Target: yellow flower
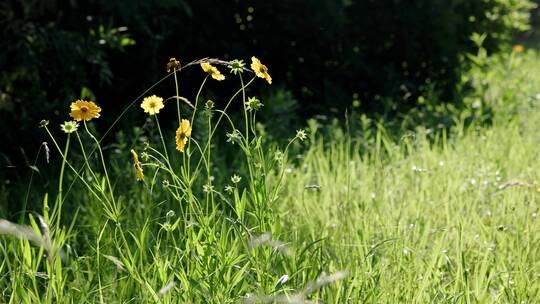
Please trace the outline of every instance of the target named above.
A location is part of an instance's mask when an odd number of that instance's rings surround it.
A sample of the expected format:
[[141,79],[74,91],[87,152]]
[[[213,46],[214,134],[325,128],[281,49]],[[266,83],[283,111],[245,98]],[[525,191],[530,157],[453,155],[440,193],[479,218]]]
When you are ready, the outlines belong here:
[[512,51],[516,53],[520,53],[524,52],[524,46],[520,44],[517,44],[513,46]]
[[268,69],[265,65],[260,62],[260,60],[253,56],[251,59],[252,61],[251,65],[251,69],[255,72],[256,76],[266,79],[266,81],[270,84],[272,83],[272,79],[270,75],[268,73]]
[[139,181],[143,181],[144,179],[144,175],[143,171],[142,166],[139,160],[138,155],[135,150],[131,149],[130,151],[132,155],[133,159],[134,166],[136,175],[136,179]]
[[70,105],[71,110],[70,115],[74,120],[79,121],[83,120],[88,121],[94,118],[100,117],[101,108],[91,101],[77,100]]
[[143,100],[141,104],[141,108],[144,109],[144,112],[149,114],[150,115],[154,115],[158,113],[164,106],[163,102],[163,98],[159,97],[155,95],[151,95],[153,96],[145,97]]
[[204,62],[200,64],[204,72],[209,73],[212,77],[213,78],[219,81],[224,80],[225,78],[225,76],[221,74],[219,70],[217,68],[206,62]]
[[184,148],[186,143],[187,143],[188,139],[191,135],[192,129],[189,120],[185,119],[182,119],[179,127],[176,132],[176,147],[178,151],[183,152],[184,152]]

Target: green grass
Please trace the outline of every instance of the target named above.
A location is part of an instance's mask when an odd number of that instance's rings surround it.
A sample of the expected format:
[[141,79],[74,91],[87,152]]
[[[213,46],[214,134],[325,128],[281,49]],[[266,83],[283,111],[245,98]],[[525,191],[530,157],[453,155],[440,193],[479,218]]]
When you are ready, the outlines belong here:
[[[66,166],[62,194],[52,193],[34,208],[43,214],[31,213],[25,218],[25,227],[0,220],[0,232],[6,234],[0,241],[0,302],[15,303],[273,303],[303,303],[320,301],[325,303],[536,303],[539,298],[540,254],[539,195],[539,127],[540,59],[535,53],[494,56],[468,74],[473,89],[464,102],[475,105],[464,111],[450,131],[434,131],[419,127],[413,132],[406,132],[393,141],[380,126],[373,136],[353,136],[341,130],[327,130],[325,138],[312,135],[300,156],[286,153],[283,159],[258,144],[253,112],[245,111],[245,120],[236,123],[251,130],[232,147],[238,150],[243,165],[235,169],[221,163],[216,149],[210,154],[193,152],[193,159],[177,153],[169,158],[171,165],[142,160],[147,179],[144,184],[135,182],[128,159],[129,151],[122,151],[124,157],[105,164],[111,179],[106,176],[98,153],[89,157],[88,164],[80,174],[88,184],[88,188]],[[215,138],[197,134],[195,122],[193,139],[202,144]],[[157,154],[162,146],[159,138],[146,151]],[[93,148],[89,134],[81,132],[89,141],[80,145],[82,150]],[[465,128],[463,121],[474,114],[478,118]],[[85,160],[72,156],[77,168],[84,166]],[[243,177],[237,184],[230,181],[234,173]],[[203,165],[199,171],[190,166],[196,165],[201,158]],[[231,185],[231,194],[221,190],[226,184]],[[73,191],[66,190],[72,181],[77,182]],[[220,113],[214,112],[211,129]],[[492,112],[488,119],[480,114]],[[238,127],[243,135],[246,128]]]

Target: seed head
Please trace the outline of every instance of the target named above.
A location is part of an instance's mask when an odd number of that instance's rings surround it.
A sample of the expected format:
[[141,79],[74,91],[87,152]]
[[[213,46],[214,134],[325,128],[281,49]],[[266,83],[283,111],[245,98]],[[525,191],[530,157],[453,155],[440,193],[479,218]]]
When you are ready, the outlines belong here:
[[246,100],[246,106],[247,110],[252,111],[256,111],[260,109],[263,105],[259,99],[255,97],[250,97],[249,97],[247,102]]
[[224,191],[229,194],[232,194],[234,192],[234,188],[232,186],[228,185],[226,187],[225,185]]
[[237,184],[241,181],[241,177],[239,175],[235,174],[231,177],[231,181],[235,184]]
[[175,71],[180,69],[181,67],[181,65],[179,61],[174,58],[170,58],[168,64],[167,62],[166,70],[167,68],[167,73],[170,73],[171,71]]
[[245,65],[245,63],[241,60],[236,59],[231,61],[230,61],[228,66],[232,74],[239,74],[243,73]]
[[39,126],[42,127],[46,127],[49,123],[49,121],[47,120],[41,120]]
[[69,134],[74,132],[77,131],[79,124],[75,121],[68,121],[61,124],[61,130],[65,133]]
[[307,134],[305,130],[301,129],[296,131],[297,132],[296,134],[296,138],[301,139],[299,140],[303,141],[307,138]]

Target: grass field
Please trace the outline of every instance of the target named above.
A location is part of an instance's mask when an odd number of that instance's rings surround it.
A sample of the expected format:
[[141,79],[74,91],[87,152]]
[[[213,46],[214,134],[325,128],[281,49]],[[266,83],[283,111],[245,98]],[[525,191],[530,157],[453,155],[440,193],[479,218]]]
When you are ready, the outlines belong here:
[[[58,150],[67,154],[62,166],[57,189],[36,204],[28,204],[30,211],[20,224],[0,220],[0,296],[0,302],[15,303],[439,303],[538,303],[540,296],[539,180],[540,59],[534,52],[487,57],[485,63],[467,75],[473,90],[466,98],[472,112],[491,113],[489,119],[481,117],[464,127],[471,111],[455,117],[455,124],[449,131],[419,127],[414,131],[404,131],[397,137],[387,135],[383,123],[368,136],[336,129],[322,135],[294,133],[289,148],[263,144],[255,126],[255,105],[240,88],[235,98],[246,104],[243,121],[234,122],[223,116],[242,163],[237,169],[220,163],[218,148],[206,149],[221,112],[197,98],[192,99],[205,111],[187,112],[202,119],[190,119],[193,132],[181,153],[173,148],[166,131],[146,146],[133,146],[139,153],[146,180],[137,183],[127,147],[123,147],[120,158],[101,157],[92,136],[91,123],[80,123],[79,130],[58,140]],[[25,193],[3,195],[19,203],[24,202]],[[152,115],[152,126],[159,127],[158,115]],[[69,167],[83,168],[77,176]],[[172,103],[166,110],[177,111]]]

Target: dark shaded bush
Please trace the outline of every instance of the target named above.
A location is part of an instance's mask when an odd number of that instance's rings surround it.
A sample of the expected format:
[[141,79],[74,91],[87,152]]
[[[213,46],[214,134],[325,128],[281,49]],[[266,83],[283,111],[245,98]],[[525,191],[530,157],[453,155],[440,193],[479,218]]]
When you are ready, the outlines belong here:
[[[315,113],[339,113],[354,101],[362,111],[393,115],[417,106],[417,96],[424,91],[437,92],[441,100],[452,101],[463,64],[461,55],[475,48],[469,39],[473,32],[489,33],[485,45],[489,51],[494,51],[516,31],[526,30],[532,2],[528,0],[397,0],[228,1],[122,1],[5,1],[0,4],[0,26],[2,33],[0,63],[0,131],[3,137],[3,153],[11,158],[18,153],[19,147],[36,149],[40,143],[32,130],[43,117],[56,123],[67,119],[68,104],[79,96],[95,99],[105,108],[102,126],[109,125],[123,107],[153,82],[165,75],[165,64],[169,57],[176,57],[184,63],[201,57],[212,56],[228,59],[239,58],[246,60],[254,53],[269,66],[276,83],[291,91],[298,102],[297,114],[307,117]],[[202,74],[191,73],[182,77],[181,89],[187,95],[197,88]],[[156,88],[158,92],[171,92],[172,80]],[[225,84],[215,89],[228,90]]]

